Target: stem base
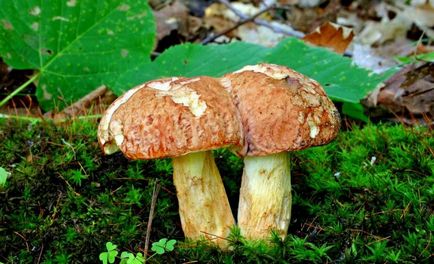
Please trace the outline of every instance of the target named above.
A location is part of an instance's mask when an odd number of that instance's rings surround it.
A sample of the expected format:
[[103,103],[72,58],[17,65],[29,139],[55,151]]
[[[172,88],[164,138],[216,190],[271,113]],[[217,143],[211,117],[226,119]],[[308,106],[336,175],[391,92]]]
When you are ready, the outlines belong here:
[[240,192],[240,198],[238,212],[238,224],[241,230],[241,234],[248,239],[268,239],[272,230],[277,231],[282,238],[286,236],[291,216],[292,199],[291,192],[290,165],[288,154],[285,152],[259,157],[246,157],[244,160],[244,168]]
[[204,237],[224,249],[227,245],[226,237],[230,234],[230,229],[235,223],[224,187],[223,183],[216,165],[211,151],[191,153],[180,157],[173,158],[174,182],[177,192],[181,222],[185,237],[191,239],[197,239]]

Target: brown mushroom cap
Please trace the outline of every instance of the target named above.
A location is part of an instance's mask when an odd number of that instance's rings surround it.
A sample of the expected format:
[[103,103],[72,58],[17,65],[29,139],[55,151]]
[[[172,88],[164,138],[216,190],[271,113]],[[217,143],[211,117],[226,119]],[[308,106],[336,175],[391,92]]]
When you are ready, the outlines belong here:
[[261,156],[286,151],[299,150],[312,146],[326,144],[337,135],[340,125],[339,113],[319,83],[305,76],[286,67],[272,64],[261,64],[248,66],[240,70],[222,77],[220,81],[230,93],[240,113],[245,135],[245,146],[238,154],[242,156]]
[[242,129],[237,114],[237,110],[228,93],[217,80],[209,77],[198,77],[193,79],[181,78],[171,78],[152,81],[133,88],[115,101],[107,110],[100,123],[98,134],[100,144],[106,154],[112,153],[119,147],[126,157],[133,159],[149,159],[167,157],[174,157],[193,152],[208,150],[231,145],[242,146]]

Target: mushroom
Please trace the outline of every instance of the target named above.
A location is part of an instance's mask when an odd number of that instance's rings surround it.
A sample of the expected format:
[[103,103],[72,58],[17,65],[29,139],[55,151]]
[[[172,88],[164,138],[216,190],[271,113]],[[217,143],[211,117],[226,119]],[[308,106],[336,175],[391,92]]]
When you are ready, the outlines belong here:
[[222,248],[226,247],[225,237],[229,235],[230,229],[235,223],[224,187],[211,150],[227,146],[241,146],[243,138],[241,125],[236,108],[232,101],[230,96],[217,80],[209,77],[198,77],[193,79],[181,78],[170,78],[157,80],[145,83],[130,90],[120,97],[108,108],[101,121],[98,130],[98,138],[104,153],[110,154],[120,149],[128,159],[153,159],[171,157],[173,164],[173,180],[176,188],[182,228],[186,237],[190,239],[198,239],[202,237],[211,240]]
[[244,157],[244,167],[241,186],[238,213],[238,222],[242,235],[249,239],[264,239],[269,237],[271,231],[275,229],[282,238],[286,237],[291,215],[291,205],[292,201],[291,192],[289,151],[300,150],[312,146],[326,144],[337,135],[340,124],[339,113],[320,85],[315,81],[301,74],[286,67],[271,64],[248,65],[240,70],[222,77],[220,81],[230,93],[240,113],[245,137],[245,146],[238,150],[238,154]]

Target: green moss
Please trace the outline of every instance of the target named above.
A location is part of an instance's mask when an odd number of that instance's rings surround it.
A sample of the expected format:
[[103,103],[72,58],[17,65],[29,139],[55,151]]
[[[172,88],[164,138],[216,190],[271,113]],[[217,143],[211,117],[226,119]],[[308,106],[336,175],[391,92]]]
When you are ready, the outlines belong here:
[[[235,228],[230,238],[233,251],[223,252],[199,242],[177,243],[175,251],[152,259],[150,263],[198,261],[202,263],[295,263],[316,262],[371,263],[376,262],[427,263],[433,260],[434,244],[433,238],[434,226],[434,183],[433,132],[424,128],[408,128],[398,125],[370,125],[347,132],[342,132],[335,141],[325,146],[292,153],[293,198],[293,215],[287,240],[281,241],[273,235],[267,243],[245,241]],[[41,263],[98,263],[99,253],[104,251],[106,242],[111,241],[125,251],[139,252],[143,247],[154,181],[158,180],[162,187],[158,199],[152,231],[151,242],[166,237],[183,241],[177,209],[176,193],[171,181],[172,168],[170,160],[148,161],[129,161],[120,154],[102,156],[96,140],[96,123],[78,121],[58,126],[47,123],[36,124],[4,121],[0,124],[0,166],[12,173],[5,186],[0,191],[0,263],[34,263],[40,258]],[[226,150],[215,151],[216,161],[222,175],[234,213],[238,202],[238,191],[242,169],[242,161]]]

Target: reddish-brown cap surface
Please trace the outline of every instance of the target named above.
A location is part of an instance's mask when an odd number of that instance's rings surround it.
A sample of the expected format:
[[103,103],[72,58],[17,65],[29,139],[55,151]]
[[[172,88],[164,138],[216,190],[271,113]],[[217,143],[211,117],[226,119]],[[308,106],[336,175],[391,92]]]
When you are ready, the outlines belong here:
[[217,80],[209,77],[199,77],[191,79],[181,78],[174,78],[157,80],[149,82],[132,89],[119,98],[108,108],[99,125],[98,136],[100,144],[106,154],[112,153],[119,149],[130,159],[147,159],[178,156],[192,152],[207,150],[231,145],[240,146],[243,138],[241,124],[239,120],[236,108],[232,101],[230,96]]
[[340,118],[337,110],[322,88],[319,83],[305,76],[286,67],[270,64],[260,64],[245,67],[239,71],[223,76],[220,81],[230,93],[240,113],[244,131],[245,143],[244,149],[238,153],[241,155],[258,156],[287,151],[303,149],[312,146],[325,144],[331,140],[337,135],[340,125]]

